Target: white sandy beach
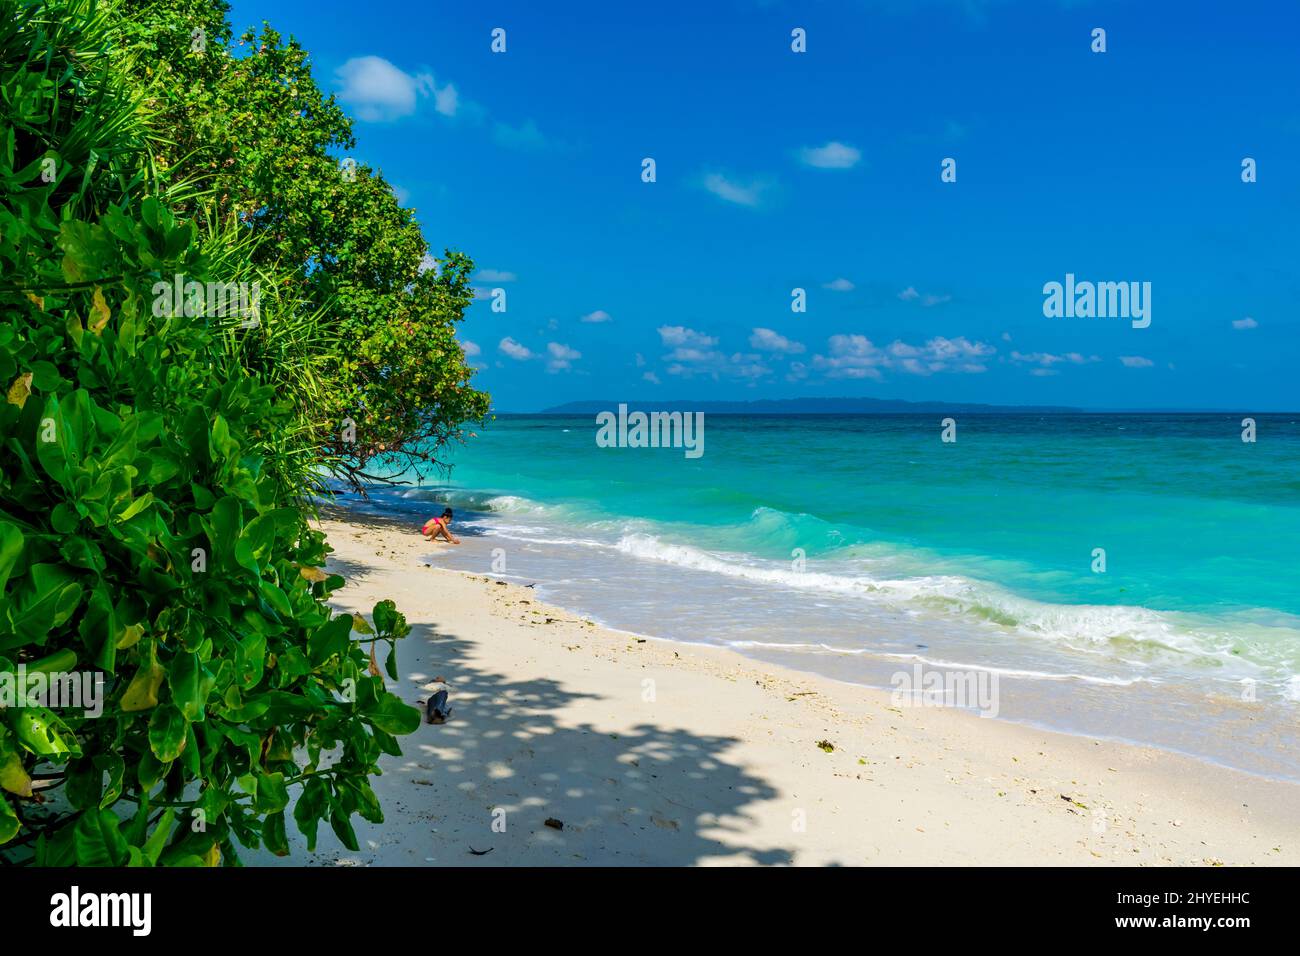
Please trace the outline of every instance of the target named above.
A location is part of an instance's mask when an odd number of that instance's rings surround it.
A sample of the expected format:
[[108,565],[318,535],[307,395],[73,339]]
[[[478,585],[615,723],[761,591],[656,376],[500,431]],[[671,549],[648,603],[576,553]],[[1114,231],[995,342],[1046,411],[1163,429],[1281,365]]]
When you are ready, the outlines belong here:
[[349,581],[336,595],[338,607],[366,613],[378,599],[393,598],[414,629],[399,647],[399,695],[418,706],[434,688],[448,687],[453,718],[403,738],[404,758],[386,758],[375,787],[388,818],[382,826],[356,821],[361,852],[347,851],[324,826],[314,855],[290,826],[295,849],[288,859],[248,853],[247,862],[334,865],[655,865],[762,864],[1263,865],[1300,863],[1300,788],[1151,749],[1057,734],[949,709],[892,706],[889,694],[753,661],[729,651],[639,637],[598,627],[571,613],[541,604],[529,588],[433,568],[427,556],[447,544],[428,544],[405,522],[335,514],[322,524],[335,551],[330,566]]

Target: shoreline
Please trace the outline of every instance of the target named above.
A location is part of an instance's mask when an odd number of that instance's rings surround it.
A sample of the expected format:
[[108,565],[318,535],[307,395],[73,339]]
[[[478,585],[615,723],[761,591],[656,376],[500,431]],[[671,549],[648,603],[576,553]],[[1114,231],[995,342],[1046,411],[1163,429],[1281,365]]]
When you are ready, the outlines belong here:
[[381,760],[385,774],[374,781],[387,823],[358,825],[360,852],[347,851],[325,830],[311,856],[291,827],[291,857],[246,854],[250,863],[336,865],[677,865],[712,864],[1295,865],[1300,862],[1300,786],[1151,747],[1066,734],[946,708],[892,706],[889,692],[757,660],[731,649],[614,631],[536,599],[530,587],[435,566],[428,556],[443,545],[427,543],[402,519],[324,507],[322,525],[335,549],[329,565],[349,581],[335,596],[337,607],[367,612],[376,600],[393,598],[414,629],[398,650],[401,678],[392,690],[413,705],[441,686],[450,690],[452,719],[402,738],[404,757]]

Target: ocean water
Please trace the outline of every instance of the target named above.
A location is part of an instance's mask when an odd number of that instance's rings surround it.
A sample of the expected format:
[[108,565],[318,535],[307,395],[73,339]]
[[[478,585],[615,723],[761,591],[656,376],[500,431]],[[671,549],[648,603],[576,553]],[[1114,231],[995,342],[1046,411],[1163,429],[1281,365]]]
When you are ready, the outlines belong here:
[[[446,502],[456,509],[463,546],[431,545],[433,563],[537,585],[541,597],[617,628],[672,639],[733,647],[750,656],[868,686],[898,688],[905,672],[996,674],[996,716],[1065,731],[1152,744],[1262,774],[1300,779],[1300,415],[1256,415],[1258,441],[1241,441],[1241,414],[1027,415],[957,415],[957,442],[941,442],[940,415],[808,416],[705,416],[704,455],[689,458],[681,448],[601,448],[594,417],[500,417],[451,454],[450,476],[376,493],[355,507],[410,514],[414,527]],[[951,697],[947,703],[975,707],[970,699]]]

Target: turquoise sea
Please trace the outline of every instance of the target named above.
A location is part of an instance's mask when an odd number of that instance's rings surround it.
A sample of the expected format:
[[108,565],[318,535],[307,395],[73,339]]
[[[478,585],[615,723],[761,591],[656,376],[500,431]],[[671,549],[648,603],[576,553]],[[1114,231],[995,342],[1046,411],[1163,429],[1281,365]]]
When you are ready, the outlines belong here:
[[888,688],[900,667],[982,671],[1000,676],[998,717],[1080,733],[1154,744],[1268,775],[1300,778],[1300,415],[1256,415],[1257,441],[1242,442],[1242,414],[957,414],[957,441],[941,442],[940,415],[705,416],[705,454],[692,459],[680,448],[598,448],[594,417],[500,416],[451,455],[451,475],[376,493],[356,507],[410,513],[414,525],[445,502],[457,510],[463,547],[432,546],[434,563],[536,584],[544,598],[619,628],[665,638],[731,646],[753,656],[865,685]]

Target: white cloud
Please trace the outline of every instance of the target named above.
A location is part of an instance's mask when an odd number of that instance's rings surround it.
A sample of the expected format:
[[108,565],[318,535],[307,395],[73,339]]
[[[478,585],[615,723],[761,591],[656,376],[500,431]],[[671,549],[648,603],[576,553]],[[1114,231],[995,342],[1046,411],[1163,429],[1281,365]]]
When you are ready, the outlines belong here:
[[913,301],[920,300],[920,304],[925,307],[930,307],[951,301],[952,295],[942,295],[930,293],[922,294],[914,286],[909,286],[896,295],[901,301]]
[[658,385],[661,384],[659,377],[653,372],[645,372],[642,377],[642,379],[652,384]]
[[535,356],[529,349],[516,341],[512,338],[507,336],[500,341],[498,347],[501,352],[514,359],[522,361],[531,359]]
[[360,120],[370,122],[392,121],[414,114],[420,99],[433,96],[435,111],[447,116],[455,116],[459,97],[451,84],[438,88],[431,73],[409,74],[382,57],[364,56],[349,59],[336,70],[336,79],[340,86],[338,101],[352,106]]
[[1239,320],[1234,320],[1232,323],[1233,328],[1237,330],[1246,330],[1258,328],[1258,322],[1250,316]]
[[828,340],[828,355],[813,355],[812,367],[830,378],[882,378],[882,369],[900,370],[906,373],[925,376],[939,372],[978,373],[986,371],[984,360],[995,353],[995,348],[983,342],[971,342],[963,336],[951,339],[940,336],[929,339],[922,345],[913,345],[897,339],[884,349],[877,346],[864,335],[832,335]]
[[858,149],[836,141],[832,141],[820,147],[805,147],[800,152],[800,159],[804,165],[824,169],[846,169],[854,166],[861,160],[861,154]]
[[1137,356],[1120,356],[1119,361],[1125,366],[1131,368],[1141,368],[1150,367],[1154,365],[1153,361],[1143,357]]
[[581,317],[580,321],[586,323],[602,323],[611,321],[612,317],[606,310],[598,309]]
[[734,353],[729,358],[729,363],[726,369],[726,374],[745,379],[757,379],[772,374],[771,369],[764,364],[760,355],[749,353]]
[[684,346],[705,349],[716,345],[719,340],[683,326],[661,326],[657,330],[662,342],[666,346]]
[[449,83],[440,89],[434,88],[434,99],[435,109],[439,114],[450,117],[455,116],[459,105],[459,95],[453,84]]
[[635,354],[635,363],[636,367],[640,368],[645,366],[646,362],[643,355],[639,352]]
[[715,379],[728,378],[757,379],[772,373],[763,362],[763,356],[755,353],[733,353],[729,355],[715,348],[718,339],[682,326],[665,326],[658,329],[663,344],[673,348],[664,358],[669,364],[666,370],[667,374],[683,377],[706,375]]
[[802,353],[807,350],[803,344],[789,339],[770,329],[764,328],[754,328],[749,339],[750,346],[761,351],[774,352],[785,354],[797,354]]
[[668,360],[691,363],[703,363],[722,358],[722,354],[714,350],[685,347],[677,347],[664,358]]
[[466,357],[473,357],[481,354],[481,349],[475,342],[468,340],[463,340],[462,343],[463,350]]
[[720,173],[711,173],[705,176],[703,183],[705,189],[727,202],[753,208],[759,205],[762,193],[768,188],[768,184],[759,180],[753,180],[747,183],[737,182]]
[[423,273],[430,270],[438,270],[438,262],[431,254],[427,253],[422,257],[418,272]]
[[831,378],[882,378],[880,367],[890,365],[889,357],[864,336],[856,334],[849,335],[837,334],[828,338],[830,356],[816,355],[812,358],[813,367]]
[[842,292],[847,292],[852,290],[856,287],[851,281],[845,278],[837,278],[829,282],[824,284],[823,288],[833,291]]
[[[949,339],[941,336],[929,339],[923,348],[923,354],[927,356],[931,362],[939,362],[944,363],[977,361],[992,355],[996,350],[991,346],[981,342],[971,342],[964,337]],[[973,371],[974,369],[967,366],[961,366],[962,371]]]
[[1018,351],[1011,351],[1010,356],[1011,361],[1018,364],[1034,364],[1049,367],[1057,364],[1066,363],[1079,365],[1087,363],[1100,361],[1100,357],[1095,355],[1087,357],[1077,352],[1066,353],[1059,355],[1038,352],[1032,353],[1022,353]]
[[547,363],[548,371],[557,371],[570,368],[572,362],[581,358],[581,353],[561,343],[551,342],[546,346],[550,357]]
[[517,275],[511,272],[492,269],[483,269],[478,271],[475,277],[476,281],[491,282],[512,282],[517,280]]

